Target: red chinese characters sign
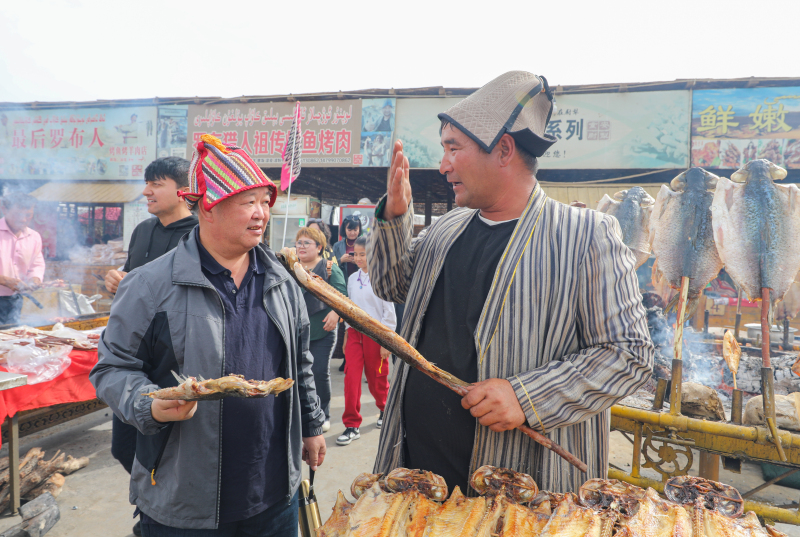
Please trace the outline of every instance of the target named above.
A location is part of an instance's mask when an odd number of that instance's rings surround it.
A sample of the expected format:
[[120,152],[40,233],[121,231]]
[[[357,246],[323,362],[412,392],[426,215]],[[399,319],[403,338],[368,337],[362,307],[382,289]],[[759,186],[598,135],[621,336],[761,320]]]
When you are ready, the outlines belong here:
[[155,143],[156,107],[137,107],[133,108],[103,108],[43,110],[17,109],[0,110],[0,179],[142,179],[145,167],[155,158]]
[[[242,106],[228,105],[217,105],[213,106],[195,105],[189,106],[187,148],[189,155],[202,134],[211,134],[221,139],[223,143],[236,145],[246,150],[260,167],[281,167],[282,161],[281,156],[290,130],[294,106],[294,102],[278,103],[273,102]],[[300,102],[300,113],[302,124],[302,167],[347,167],[355,165],[354,158],[359,155],[361,122],[361,104],[359,100]]]

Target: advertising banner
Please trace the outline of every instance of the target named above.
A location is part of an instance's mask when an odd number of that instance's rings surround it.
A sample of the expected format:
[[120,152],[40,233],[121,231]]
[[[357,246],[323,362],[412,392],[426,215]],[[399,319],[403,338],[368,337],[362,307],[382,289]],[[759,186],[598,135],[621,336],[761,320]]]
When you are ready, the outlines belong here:
[[381,98],[377,99],[362,99],[362,108],[361,151],[362,159],[361,166],[368,167],[386,167],[390,165],[393,143],[393,136],[395,125],[396,100],[392,98]]
[[402,140],[404,147],[404,154],[408,157],[411,168],[439,169],[443,153],[440,141],[440,122],[437,115],[459,102],[462,98],[421,98],[419,99],[400,99],[397,105],[396,139]]
[[[238,106],[229,104],[213,105],[188,105],[187,159],[191,156],[194,144],[198,142],[202,134],[212,134],[227,144],[235,144],[248,152],[260,167],[282,167],[281,156],[289,133],[296,102],[287,101]],[[364,160],[360,152],[361,114],[361,102],[357,100],[339,100],[333,101],[300,102],[300,113],[302,124],[302,167],[328,167],[361,166]]]
[[789,168],[800,168],[800,87],[765,87],[694,91],[693,95],[691,128],[692,132],[692,166],[737,169],[752,159],[767,159],[778,165]]
[[0,111],[0,178],[15,179],[138,179],[143,177],[145,167],[156,158],[156,142],[155,129],[157,117],[156,107],[124,107],[39,110],[24,109]]
[[542,169],[618,169],[683,168],[688,166],[690,92],[686,91],[656,91],[650,92],[557,95],[556,108],[547,128],[547,133],[559,139],[539,161]]
[[[688,166],[690,95],[687,91],[571,95],[557,96],[557,105],[546,132],[559,139],[540,160],[541,168],[560,169],[680,168]],[[396,138],[402,140],[412,168],[439,168],[442,155],[437,114],[459,102],[460,98],[401,99],[398,104]]]
[[188,105],[167,105],[158,107],[157,149],[159,158],[172,156],[184,158],[187,158],[187,129]]

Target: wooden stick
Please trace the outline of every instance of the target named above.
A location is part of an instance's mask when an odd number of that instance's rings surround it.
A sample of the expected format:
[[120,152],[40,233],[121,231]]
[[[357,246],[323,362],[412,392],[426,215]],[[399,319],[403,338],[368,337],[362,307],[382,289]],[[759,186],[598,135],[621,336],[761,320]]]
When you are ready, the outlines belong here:
[[674,336],[674,357],[679,360],[682,359],[682,349],[683,333],[684,319],[686,307],[686,301],[688,293],[689,278],[683,275],[681,282],[681,287],[678,305],[677,306],[676,328]]
[[768,317],[771,302],[770,301],[770,289],[765,287],[762,291],[761,318],[762,346],[762,364],[765,369],[771,367],[770,352],[770,334],[771,328]]
[[[469,392],[466,388],[469,384],[432,364],[407,342],[393,331],[368,315],[349,299],[341,294],[319,277],[305,270],[300,263],[290,264],[291,260],[281,253],[279,258],[287,268],[289,272],[300,285],[334,310],[351,326],[371,338],[406,363],[439,383],[462,396]],[[588,469],[587,465],[556,443],[526,425],[522,425],[517,428],[536,442],[557,454],[582,472],[587,473]]]

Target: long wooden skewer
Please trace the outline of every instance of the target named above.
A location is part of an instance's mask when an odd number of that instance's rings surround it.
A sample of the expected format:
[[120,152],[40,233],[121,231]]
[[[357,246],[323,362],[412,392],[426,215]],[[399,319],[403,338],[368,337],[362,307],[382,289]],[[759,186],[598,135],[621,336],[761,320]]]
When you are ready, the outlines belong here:
[[[468,393],[467,387],[469,384],[444,371],[427,361],[422,355],[400,336],[367,314],[348,298],[337,291],[318,276],[309,272],[298,263],[288,268],[300,285],[334,310],[353,327],[373,339],[409,365],[463,397]],[[536,442],[557,454],[582,472],[587,473],[587,465],[558,444],[526,425],[520,425],[518,429]],[[291,261],[281,254],[279,257],[286,266]]]

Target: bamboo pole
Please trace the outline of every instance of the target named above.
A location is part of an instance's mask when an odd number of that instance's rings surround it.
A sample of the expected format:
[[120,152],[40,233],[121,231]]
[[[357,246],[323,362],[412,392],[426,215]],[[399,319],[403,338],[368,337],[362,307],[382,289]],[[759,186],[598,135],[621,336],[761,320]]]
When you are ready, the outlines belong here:
[[674,357],[672,363],[671,394],[670,405],[670,414],[675,415],[680,415],[681,411],[682,381],[682,355],[683,329],[687,295],[688,295],[689,277],[683,276],[681,282],[681,287],[677,309],[676,327],[674,337]]

